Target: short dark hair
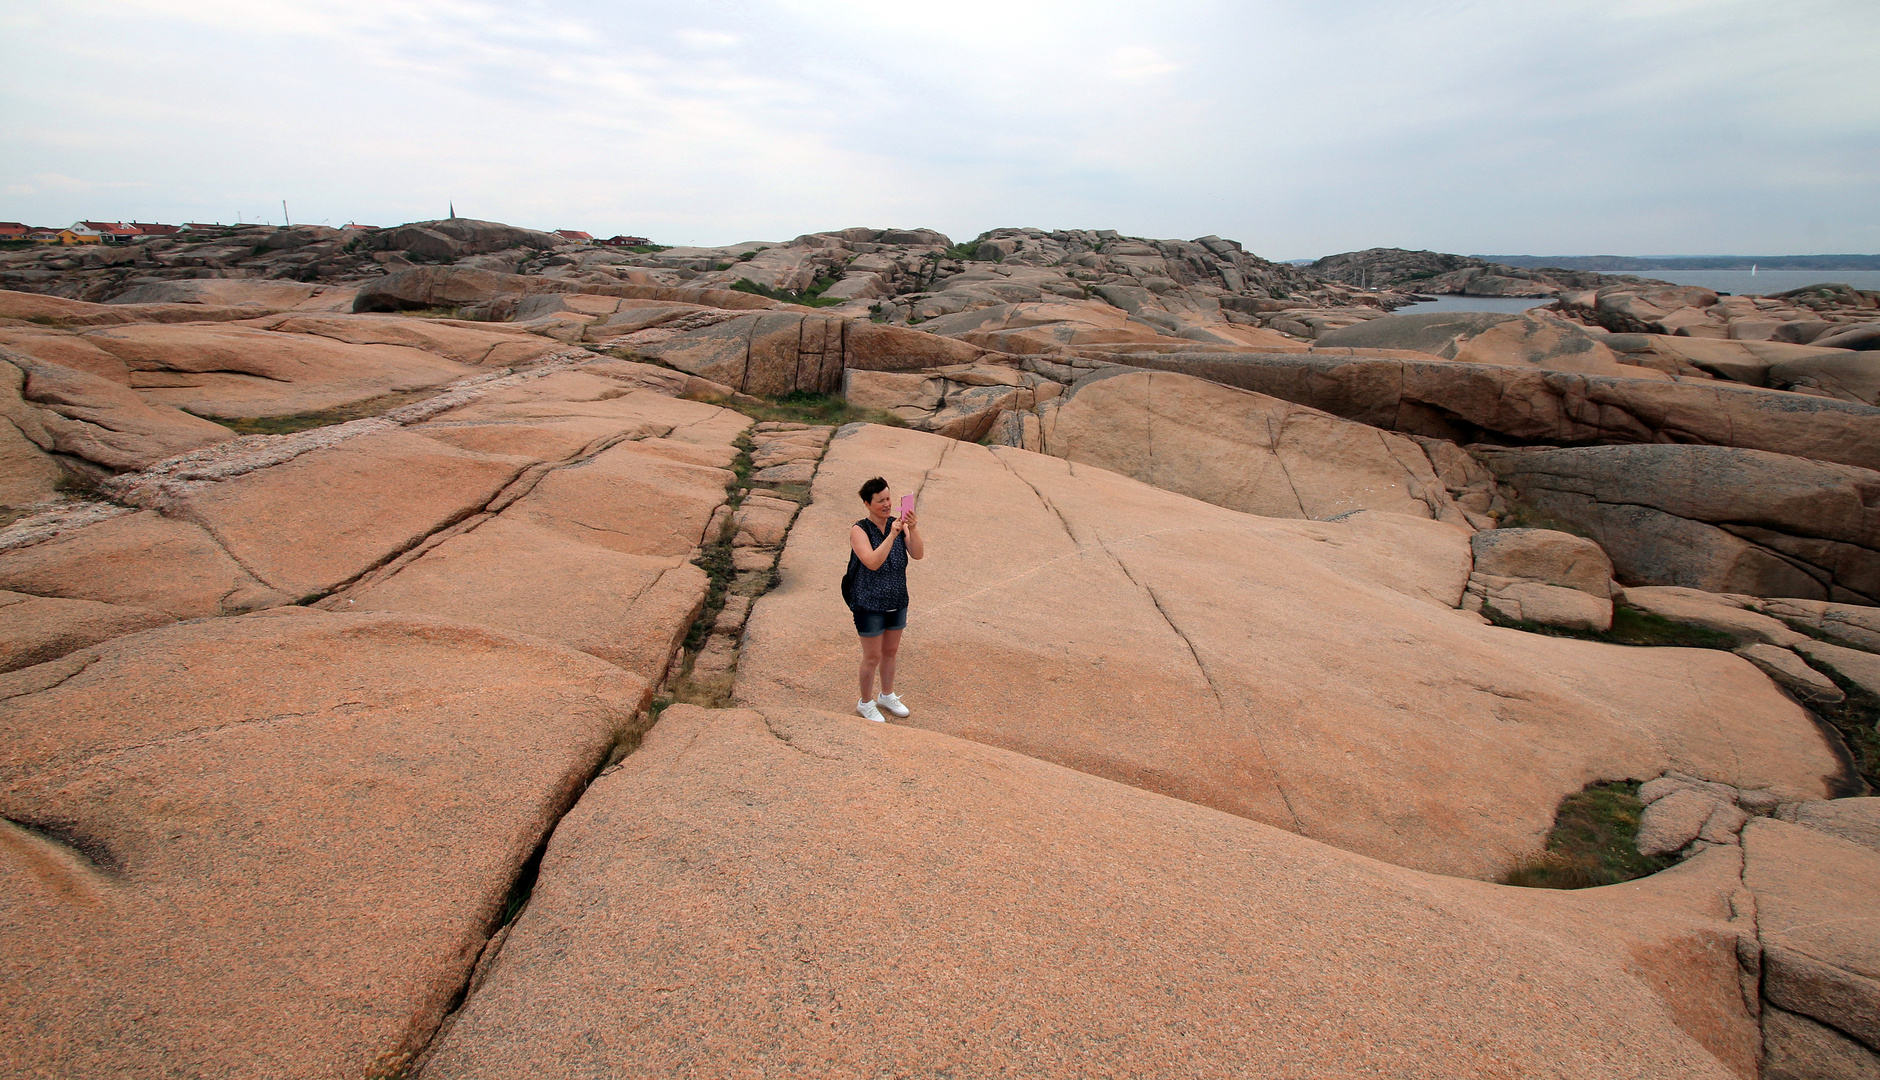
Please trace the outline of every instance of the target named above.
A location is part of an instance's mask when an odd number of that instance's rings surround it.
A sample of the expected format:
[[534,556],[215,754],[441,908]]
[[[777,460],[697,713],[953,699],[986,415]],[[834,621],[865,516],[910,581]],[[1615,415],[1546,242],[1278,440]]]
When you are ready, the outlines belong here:
[[861,499],[865,504],[871,502],[874,495],[886,489],[889,485],[884,478],[877,476],[866,481],[860,488],[859,493]]

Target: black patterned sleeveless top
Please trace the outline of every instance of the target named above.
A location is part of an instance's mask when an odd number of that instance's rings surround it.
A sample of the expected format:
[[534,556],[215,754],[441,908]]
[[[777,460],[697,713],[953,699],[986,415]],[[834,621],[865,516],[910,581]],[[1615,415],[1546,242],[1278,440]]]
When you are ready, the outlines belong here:
[[[909,606],[906,579],[907,556],[904,534],[896,537],[887,559],[878,570],[870,570],[858,560],[852,590],[855,610],[878,612],[896,611]],[[871,519],[865,518],[857,522],[868,536],[870,549],[878,547],[886,535],[885,530],[876,527]],[[889,518],[890,528],[895,519]]]

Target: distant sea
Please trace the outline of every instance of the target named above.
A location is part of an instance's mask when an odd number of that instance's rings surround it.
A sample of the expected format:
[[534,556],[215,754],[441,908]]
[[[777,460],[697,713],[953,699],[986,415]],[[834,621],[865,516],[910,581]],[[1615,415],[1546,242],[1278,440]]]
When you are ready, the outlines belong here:
[[1748,270],[1648,270],[1624,271],[1638,276],[1685,285],[1699,286],[1737,295],[1768,295],[1819,283],[1840,283],[1864,290],[1880,290],[1880,270],[1826,270],[1760,269],[1753,274]]
[[1535,298],[1490,298],[1459,296],[1441,296],[1433,301],[1417,303],[1396,309],[1392,314],[1455,312],[1479,312],[1518,313],[1533,307],[1552,303],[1553,297]]

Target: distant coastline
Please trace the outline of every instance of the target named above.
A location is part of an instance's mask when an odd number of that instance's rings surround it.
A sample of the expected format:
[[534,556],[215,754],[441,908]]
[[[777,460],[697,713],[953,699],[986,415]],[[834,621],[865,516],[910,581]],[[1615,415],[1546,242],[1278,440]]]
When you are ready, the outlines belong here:
[[1832,254],[1828,255],[1766,255],[1679,257],[1475,255],[1471,257],[1491,263],[1522,268],[1548,267],[1603,272],[1633,273],[1656,271],[1749,270],[1753,267],[1763,270],[1805,270],[1810,271],[1855,270],[1880,271],[1880,255]]

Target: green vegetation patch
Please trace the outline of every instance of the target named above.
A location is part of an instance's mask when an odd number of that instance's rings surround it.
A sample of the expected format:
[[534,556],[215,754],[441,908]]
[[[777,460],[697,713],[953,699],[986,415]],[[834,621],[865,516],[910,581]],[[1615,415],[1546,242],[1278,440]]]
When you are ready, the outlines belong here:
[[839,394],[825,394],[802,391],[793,391],[779,398],[725,403],[725,407],[731,408],[761,422],[782,422],[837,426],[854,422],[873,423],[894,427],[905,427],[906,423],[898,417],[884,411],[855,407]]
[[1642,856],[1637,850],[1636,839],[1643,806],[1638,797],[1638,781],[1594,783],[1562,800],[1543,854],[1513,869],[1501,878],[1501,884],[1532,888],[1576,889],[1613,884],[1646,876],[1673,865],[1675,858]]
[[980,245],[979,239],[965,243],[956,244],[948,248],[943,254],[942,258],[959,261],[973,261]]
[[1493,624],[1547,636],[1566,637],[1632,646],[1685,647],[1731,650],[1737,643],[1729,634],[1668,619],[1663,616],[1616,602],[1611,629],[1604,632],[1566,628],[1510,618],[1491,604],[1484,606],[1483,613]]
[[396,408],[432,397],[440,392],[436,389],[425,389],[389,394],[329,409],[285,416],[230,419],[215,417],[204,417],[238,434],[287,434],[379,415]]
[[[825,298],[822,294],[839,280],[837,276],[826,275],[818,278],[808,289],[799,292],[779,289],[759,284],[747,278],[741,278],[732,284],[731,289],[765,297],[783,302],[813,307],[823,307],[836,306],[849,301],[838,298]],[[729,268],[728,264],[718,269]]]
[[1847,694],[1845,700],[1839,704],[1811,706],[1812,711],[1837,731],[1846,743],[1856,771],[1870,790],[1853,794],[1880,792],[1880,699],[1862,690],[1854,684],[1822,666],[1817,668]]

